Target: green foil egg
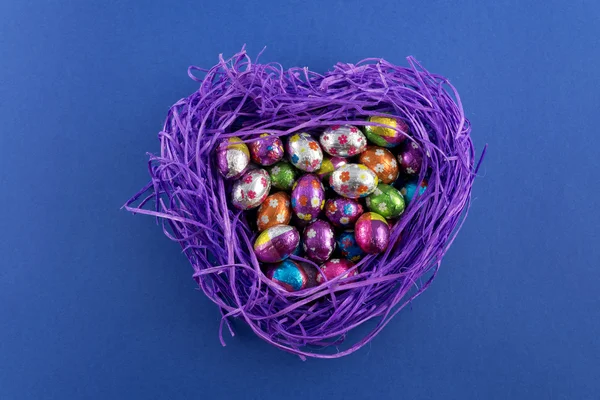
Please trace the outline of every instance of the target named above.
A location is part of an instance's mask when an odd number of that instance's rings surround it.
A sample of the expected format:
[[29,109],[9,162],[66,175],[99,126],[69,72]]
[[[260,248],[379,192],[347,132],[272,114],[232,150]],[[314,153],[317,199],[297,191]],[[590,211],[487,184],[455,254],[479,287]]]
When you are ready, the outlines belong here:
[[400,216],[404,212],[405,206],[405,201],[401,193],[395,188],[386,184],[379,184],[373,193],[370,194],[366,199],[367,206],[371,211],[379,214],[386,218],[392,218]]
[[297,177],[298,172],[289,162],[280,161],[268,169],[271,179],[271,183],[274,188],[282,190],[291,190],[294,183]]

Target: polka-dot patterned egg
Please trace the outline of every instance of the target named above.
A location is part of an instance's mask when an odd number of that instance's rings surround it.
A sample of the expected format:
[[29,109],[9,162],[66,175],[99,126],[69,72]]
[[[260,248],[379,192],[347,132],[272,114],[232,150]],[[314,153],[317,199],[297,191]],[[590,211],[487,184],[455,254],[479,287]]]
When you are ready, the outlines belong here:
[[408,126],[403,120],[390,117],[385,117],[373,116],[368,119],[368,122],[373,122],[379,124],[385,125],[387,126],[366,125],[364,129],[367,139],[378,146],[387,147],[395,147],[402,143],[406,137],[395,129],[398,129],[405,133],[409,132]]
[[320,168],[323,158],[323,154],[321,148],[316,140],[306,133],[299,133],[291,136],[288,141],[287,150],[292,164],[299,169],[308,172],[312,172],[317,170]]
[[358,271],[356,269],[349,271],[355,266],[352,262],[346,259],[331,259],[320,266],[321,273],[318,274],[316,279],[319,284],[333,279],[341,276],[340,280],[341,279],[357,275]]
[[[408,182],[402,187],[400,191],[404,198],[407,204],[411,202],[414,197],[417,190],[417,182]],[[425,191],[427,187],[427,181],[423,180],[419,186],[419,195],[422,195]]]
[[232,137],[230,138],[221,140],[218,145],[216,150],[217,166],[220,174],[227,179],[235,179],[242,175],[246,170],[250,161],[250,156],[248,148],[246,144],[242,142],[242,139],[238,137]]
[[389,242],[390,230],[389,226],[385,218],[378,214],[373,212],[367,212],[359,218],[355,225],[355,237],[358,245],[365,253],[372,254],[382,253],[387,247]]
[[269,268],[266,273],[267,278],[279,284],[284,289],[287,291],[292,292],[301,290],[307,287],[309,283],[309,278],[306,273],[304,268],[297,262],[290,260],[284,260],[284,261],[275,266]]
[[374,146],[369,146],[364,152],[360,154],[359,162],[374,171],[378,177],[380,182],[387,184],[391,183],[397,179],[399,175],[399,170],[397,161],[393,154],[388,150],[382,147]]
[[288,224],[291,218],[290,197],[286,192],[278,192],[268,196],[260,206],[257,213],[257,226],[259,231],[262,231],[275,225],[282,224]]
[[284,151],[282,142],[277,136],[273,136],[265,133],[260,135],[260,139],[250,143],[249,148],[252,160],[256,163],[265,166],[271,165],[282,159],[284,155]]
[[306,174],[296,181],[293,188],[291,196],[291,203],[293,211],[299,219],[306,221],[311,221],[317,218],[323,207],[325,202],[325,192],[322,184],[317,176],[313,174]]
[[300,238],[299,233],[295,227],[287,225],[276,225],[265,230],[258,236],[254,244],[254,251],[256,256],[259,261],[267,263],[275,263],[284,260],[292,254],[298,245]]
[[365,254],[362,250],[358,245],[356,241],[354,231],[345,231],[340,234],[337,240],[337,245],[343,258],[347,259],[353,262],[358,262]]
[[284,190],[291,190],[294,183],[297,177],[297,169],[293,167],[289,162],[280,161],[274,165],[269,168],[269,172],[271,179],[273,187],[277,189]]
[[358,154],[365,150],[367,143],[365,136],[358,128],[350,125],[336,125],[328,128],[320,135],[320,142],[324,151],[333,156],[346,157],[350,157]]
[[398,161],[400,165],[400,169],[404,174],[412,176],[418,176],[421,170],[422,165],[423,161],[423,154],[421,149],[419,145],[412,141],[408,141],[403,147],[401,151],[398,155]]
[[335,248],[336,244],[333,230],[330,224],[326,221],[317,219],[305,227],[302,238],[304,251],[308,258],[316,262],[321,263],[329,259]]
[[248,171],[243,175],[233,184],[232,193],[232,204],[237,208],[243,210],[251,209],[259,206],[267,197],[270,189],[271,183],[269,175],[264,169],[255,168]]
[[335,197],[337,198],[328,199],[325,204],[325,215],[332,224],[337,227],[351,227],[364,211],[363,207],[357,200],[343,197]]
[[361,164],[347,164],[335,170],[330,177],[330,185],[336,193],[344,197],[353,198],[365,197],[374,191],[378,183],[378,179],[375,173],[365,166]]
[[379,184],[375,191],[366,198],[367,207],[372,211],[386,218],[394,218],[399,216],[404,212],[405,206],[405,202],[403,196],[397,189],[392,186],[384,184]]
[[323,161],[319,170],[316,171],[317,176],[323,180],[328,180],[331,173],[336,169],[347,163],[346,159],[341,157],[334,156],[332,157],[324,157]]

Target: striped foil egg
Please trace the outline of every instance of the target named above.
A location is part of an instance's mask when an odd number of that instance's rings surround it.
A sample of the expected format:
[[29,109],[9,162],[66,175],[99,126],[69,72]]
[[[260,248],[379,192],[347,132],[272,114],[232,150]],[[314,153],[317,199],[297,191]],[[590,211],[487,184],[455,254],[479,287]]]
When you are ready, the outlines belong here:
[[367,212],[359,218],[355,225],[355,238],[358,245],[365,253],[372,254],[382,253],[387,247],[389,242],[390,230],[389,226],[385,218],[378,214],[373,212]]
[[237,137],[231,137],[226,139],[222,139],[219,143],[216,149],[216,155],[218,171],[225,179],[235,179],[242,175],[246,170],[250,161],[250,154],[247,145],[243,143],[241,138]]
[[402,143],[406,139],[405,135],[396,130],[399,130],[405,133],[409,133],[409,127],[403,120],[390,117],[373,116],[368,119],[368,122],[372,122],[386,126],[370,125],[366,125],[364,128],[367,139],[378,146],[387,147],[395,147]]
[[295,227],[287,225],[276,225],[265,230],[258,236],[254,244],[254,251],[256,256],[259,261],[267,263],[275,263],[283,260],[293,253],[298,245],[300,238],[299,233]]

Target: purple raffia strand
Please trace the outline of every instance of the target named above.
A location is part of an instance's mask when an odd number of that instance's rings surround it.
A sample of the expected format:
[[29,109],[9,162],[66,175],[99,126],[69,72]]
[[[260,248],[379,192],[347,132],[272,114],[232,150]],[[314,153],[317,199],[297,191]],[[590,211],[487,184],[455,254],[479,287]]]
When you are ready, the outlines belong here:
[[[481,161],[474,167],[474,149],[470,136],[471,127],[464,114],[458,93],[445,77],[427,72],[413,57],[408,57],[409,68],[394,65],[382,59],[367,59],[355,64],[337,63],[332,70],[323,75],[301,68],[284,69],[277,63],[261,64],[252,61],[244,49],[226,61],[221,55],[218,64],[207,70],[192,66],[187,74],[201,85],[196,92],[171,106],[159,138],[161,147],[159,155],[150,155],[149,166],[151,181],[123,206],[130,211],[154,216],[161,222],[166,235],[181,245],[193,268],[199,287],[220,309],[222,316],[219,332],[220,341],[224,345],[223,331],[225,327],[234,335],[229,318],[242,318],[259,337],[277,347],[302,357],[335,358],[352,353],[371,341],[400,310],[422,293],[432,282],[444,256],[465,219],[470,203],[472,185]],[[383,254],[366,257],[355,266],[360,274],[344,279],[336,278],[315,287],[292,293],[284,291],[264,276],[251,247],[257,234],[250,229],[244,214],[229,205],[229,184],[218,174],[214,164],[214,148],[219,139],[237,135],[249,144],[265,131],[282,137],[300,131],[317,132],[325,126],[343,123],[364,126],[366,117],[391,113],[405,120],[411,128],[411,136],[427,153],[419,180],[424,179],[426,169],[430,170],[427,191],[416,196],[392,231],[391,244]],[[340,350],[340,346],[351,329],[373,319],[377,321],[375,327],[360,340]]]

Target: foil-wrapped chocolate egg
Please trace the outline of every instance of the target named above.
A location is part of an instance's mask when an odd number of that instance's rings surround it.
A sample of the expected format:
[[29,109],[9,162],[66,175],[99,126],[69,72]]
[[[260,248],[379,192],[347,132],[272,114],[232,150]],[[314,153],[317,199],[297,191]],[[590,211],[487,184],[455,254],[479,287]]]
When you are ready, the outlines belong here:
[[389,242],[390,230],[389,226],[385,218],[378,214],[373,212],[367,212],[359,218],[355,225],[355,237],[358,245],[365,253],[372,254],[382,253],[387,247]]
[[405,202],[403,197],[399,190],[390,185],[384,184],[379,184],[375,191],[366,198],[367,207],[372,211],[386,218],[394,218],[399,216],[404,212],[405,206]]
[[268,195],[271,185],[270,177],[266,170],[258,168],[248,170],[244,175],[243,175],[233,184],[232,193],[232,204],[237,208],[243,210],[251,209],[257,207],[265,200]]
[[288,141],[287,149],[291,163],[298,169],[308,172],[312,172],[317,170],[320,168],[323,158],[323,154],[321,148],[316,140],[306,133],[299,133],[291,136]]
[[328,199],[325,204],[325,215],[332,224],[337,227],[351,227],[364,211],[363,207],[357,200],[343,197],[335,197],[337,198]]
[[278,192],[268,196],[260,206],[257,213],[257,226],[259,231],[262,231],[275,225],[282,224],[288,224],[291,218],[290,197],[286,192]]
[[250,156],[248,148],[246,144],[242,142],[242,139],[238,137],[231,137],[226,139],[222,139],[219,143],[216,150],[217,166],[220,174],[227,179],[235,179],[242,175],[246,170],[250,161]]
[[287,225],[276,225],[265,230],[258,236],[254,244],[254,251],[256,256],[259,261],[267,263],[275,263],[284,260],[292,254],[298,245],[300,238],[299,233],[295,227]]
[[365,136],[358,128],[350,125],[335,125],[326,129],[320,136],[320,142],[322,147],[325,152],[333,156],[346,157],[350,157],[358,154],[365,150],[367,143]]
[[252,161],[263,166],[268,166],[277,162],[283,158],[284,154],[284,150],[282,142],[278,137],[264,133],[260,135],[259,139],[249,144],[249,148]]
[[366,125],[364,129],[367,139],[376,145],[389,148],[397,146],[403,142],[406,137],[401,133],[395,130],[398,129],[407,134],[409,131],[408,125],[403,120],[390,117],[385,117],[373,116],[368,119],[368,122],[373,122],[387,126]]
[[374,146],[368,146],[364,152],[360,154],[359,162],[375,172],[380,182],[387,184],[391,183],[397,179],[399,175],[399,169],[398,164],[393,154],[388,150],[382,147]]
[[[409,182],[403,185],[400,192],[403,196],[407,204],[411,202],[414,197],[417,190],[417,182]],[[423,180],[419,186],[419,195],[423,194],[427,188],[427,181]]]
[[287,291],[292,292],[301,290],[307,287],[309,280],[304,268],[297,262],[290,260],[285,260],[280,263],[267,269],[266,274],[267,278],[278,284]]
[[329,259],[335,248],[336,244],[333,230],[330,224],[326,221],[317,219],[305,227],[302,238],[304,252],[308,258],[316,262],[321,263]]
[[347,259],[353,262],[358,262],[365,254],[362,250],[358,245],[356,241],[354,231],[345,231],[340,234],[337,239],[337,245],[343,258]]
[[365,197],[374,191],[378,183],[378,179],[375,173],[365,166],[361,164],[347,164],[335,170],[330,177],[330,185],[336,193],[344,197],[353,198]]
[[331,259],[320,266],[321,273],[317,274],[316,280],[319,284],[324,282],[329,281],[342,275],[342,279],[357,275],[358,271],[356,269],[349,271],[355,266],[352,262],[346,259]]
[[297,262],[304,271],[307,277],[307,283],[305,287],[308,288],[316,286],[317,284],[316,278],[319,273],[316,267],[313,266],[305,262]]
[[412,176],[416,176],[420,173],[423,160],[423,155],[422,151],[420,147],[417,143],[412,141],[408,141],[403,147],[403,148],[398,154],[398,160],[401,170],[404,174]]
[[317,176],[313,174],[306,174],[296,181],[294,184],[291,195],[291,203],[293,211],[300,220],[309,221],[315,220],[323,208],[325,201],[325,192],[322,184]]
[[346,164],[347,163],[346,159],[341,157],[334,156],[332,157],[324,157],[323,161],[320,168],[315,172],[321,180],[328,180],[331,173],[336,169]]
[[269,172],[271,179],[273,187],[277,189],[284,190],[291,190],[294,183],[297,177],[297,171],[289,162],[280,161],[274,165],[269,168]]

